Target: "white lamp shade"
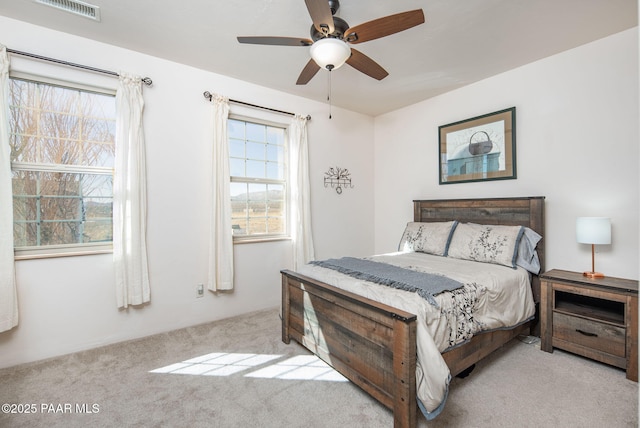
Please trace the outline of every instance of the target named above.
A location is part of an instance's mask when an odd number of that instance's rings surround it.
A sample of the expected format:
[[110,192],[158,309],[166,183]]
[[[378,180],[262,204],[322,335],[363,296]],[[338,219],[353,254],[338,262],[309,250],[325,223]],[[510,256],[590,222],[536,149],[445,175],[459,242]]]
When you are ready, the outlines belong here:
[[310,55],[317,65],[323,68],[330,66],[329,69],[336,69],[343,65],[350,56],[352,52],[346,42],[335,38],[323,38],[313,43],[310,49]]
[[576,223],[576,237],[578,243],[595,244],[611,244],[611,225],[610,218],[602,217],[578,217]]

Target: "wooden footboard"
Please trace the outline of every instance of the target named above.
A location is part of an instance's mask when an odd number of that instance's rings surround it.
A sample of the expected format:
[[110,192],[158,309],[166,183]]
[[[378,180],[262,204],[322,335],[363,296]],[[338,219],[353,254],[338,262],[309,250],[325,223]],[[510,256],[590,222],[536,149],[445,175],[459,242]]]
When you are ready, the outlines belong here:
[[416,316],[389,306],[356,295],[293,272],[284,270],[282,274],[282,340],[287,343],[294,339],[394,412],[394,427],[415,427],[417,423],[416,377]]

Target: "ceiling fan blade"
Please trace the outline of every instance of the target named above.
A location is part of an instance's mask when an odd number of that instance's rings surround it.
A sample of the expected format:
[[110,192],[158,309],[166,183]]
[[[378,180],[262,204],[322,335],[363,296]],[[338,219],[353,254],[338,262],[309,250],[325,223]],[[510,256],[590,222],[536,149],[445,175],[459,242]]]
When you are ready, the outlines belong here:
[[296,85],[303,85],[308,83],[316,74],[321,68],[311,58],[302,71],[297,80]]
[[344,39],[348,42],[354,44],[365,42],[397,33],[421,24],[425,22],[425,18],[422,9],[418,9],[388,16],[367,22],[348,29],[345,33]]
[[241,37],[237,37],[238,42],[248,44],[272,45],[287,46],[309,46],[313,44],[313,42],[311,39],[301,38],[287,37],[267,36],[255,36],[243,37],[239,36]]
[[313,22],[315,28],[320,32],[326,34],[330,34],[335,31],[333,17],[328,0],[305,0],[306,6]]
[[381,80],[388,76],[388,72],[384,69],[378,64],[369,57],[353,48],[351,48],[351,55],[349,59],[347,59],[346,63],[361,72],[377,80]]

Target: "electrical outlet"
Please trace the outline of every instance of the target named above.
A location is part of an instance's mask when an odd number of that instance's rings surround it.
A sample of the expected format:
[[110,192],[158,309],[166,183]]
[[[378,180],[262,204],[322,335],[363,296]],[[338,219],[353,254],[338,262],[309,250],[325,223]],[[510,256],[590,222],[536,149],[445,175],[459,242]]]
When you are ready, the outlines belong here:
[[196,297],[199,298],[204,296],[204,288],[203,284],[198,284],[196,288]]

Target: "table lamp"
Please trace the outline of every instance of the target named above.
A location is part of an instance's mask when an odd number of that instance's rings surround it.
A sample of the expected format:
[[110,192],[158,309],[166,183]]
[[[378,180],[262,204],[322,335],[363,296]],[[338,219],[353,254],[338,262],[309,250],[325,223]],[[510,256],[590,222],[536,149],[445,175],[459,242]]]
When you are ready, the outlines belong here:
[[580,243],[591,244],[592,256],[592,267],[591,271],[582,273],[585,276],[591,278],[601,278],[605,275],[595,271],[595,245],[611,244],[611,225],[610,218],[602,217],[578,217],[576,223],[576,234],[577,242]]

